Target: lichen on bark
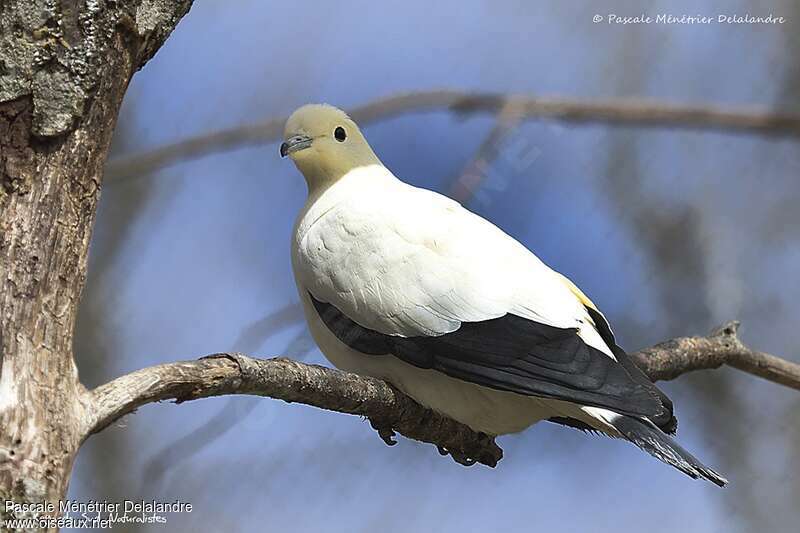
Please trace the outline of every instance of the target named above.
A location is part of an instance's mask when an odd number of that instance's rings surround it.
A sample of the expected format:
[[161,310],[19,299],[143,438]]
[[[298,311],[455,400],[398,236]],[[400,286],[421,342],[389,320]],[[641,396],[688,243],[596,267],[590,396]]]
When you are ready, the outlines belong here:
[[0,103],[30,96],[33,102],[32,133],[38,137],[58,137],[73,129],[85,112],[88,100],[94,95],[103,72],[102,63],[120,28],[133,45],[135,67],[139,68],[155,53],[192,4],[187,1],[151,0],[127,1],[93,0],[6,0],[0,6]]

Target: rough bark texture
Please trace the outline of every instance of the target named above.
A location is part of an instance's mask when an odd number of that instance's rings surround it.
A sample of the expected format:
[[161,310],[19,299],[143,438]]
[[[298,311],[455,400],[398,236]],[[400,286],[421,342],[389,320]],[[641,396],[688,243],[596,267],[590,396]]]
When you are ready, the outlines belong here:
[[13,497],[17,501],[56,501],[65,494],[75,454],[84,436],[83,423],[88,395],[78,379],[71,344],[78,302],[85,281],[88,246],[102,179],[102,170],[124,92],[134,71],[155,52],[183,14],[187,12],[191,2],[142,0],[138,2],[27,0],[4,0],[0,5],[0,310],[0,501]]
[[674,379],[683,374],[691,371],[717,368],[726,365],[793,389],[800,390],[800,365],[779,357],[749,348],[738,337],[739,322],[731,321],[717,328],[707,337],[682,337],[663,342],[634,354],[634,361],[653,381]]
[[387,443],[393,444],[394,429],[410,439],[434,444],[463,464],[478,462],[494,467],[502,456],[502,452],[491,437],[473,431],[467,427],[420,405],[382,380],[315,365],[305,364],[285,358],[257,359],[237,353],[226,353],[207,357],[199,360],[171,363],[140,370],[101,386],[93,391],[93,409],[86,430],[90,432],[100,431],[120,417],[147,403],[169,399],[179,402],[213,396],[240,394],[266,396],[290,402],[299,402],[321,408],[366,417]]

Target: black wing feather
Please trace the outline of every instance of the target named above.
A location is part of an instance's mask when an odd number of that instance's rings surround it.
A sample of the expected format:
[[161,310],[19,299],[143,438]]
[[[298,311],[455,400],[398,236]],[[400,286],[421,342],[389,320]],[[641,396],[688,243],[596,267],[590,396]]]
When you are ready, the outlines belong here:
[[674,414],[674,409],[672,401],[657,387],[653,385],[651,381],[631,359],[629,355],[618,345],[608,323],[602,314],[587,305],[586,309],[593,321],[602,338],[611,349],[617,359],[625,368],[631,377],[641,383],[650,384],[658,394],[664,408],[661,414],[650,417],[653,422],[663,431],[672,435],[676,433],[678,421]]
[[401,337],[382,334],[359,325],[331,304],[322,302],[310,295],[314,306],[329,330],[341,341],[357,351],[370,355],[393,355],[417,367],[436,370],[453,377],[495,389],[601,407],[634,416],[663,417],[665,409],[660,392],[649,380],[632,376],[627,368],[584,342],[577,334],[577,330],[553,327],[511,314],[480,322],[464,322],[458,330],[444,335],[431,337]]

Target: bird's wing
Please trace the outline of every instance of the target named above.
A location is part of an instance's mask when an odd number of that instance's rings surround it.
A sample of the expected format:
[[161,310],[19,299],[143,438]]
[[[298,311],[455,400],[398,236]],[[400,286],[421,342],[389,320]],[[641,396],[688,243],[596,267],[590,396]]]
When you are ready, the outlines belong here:
[[324,199],[307,213],[297,232],[294,253],[295,271],[299,281],[321,301],[333,303],[359,324],[382,333],[402,336],[437,335],[457,330],[461,323],[496,318],[510,312],[556,327],[581,327],[581,320],[590,321],[583,306],[551,270],[520,244],[489,222],[466,210],[457,203],[439,194],[398,183],[372,187],[367,179],[353,195],[336,191],[340,196],[326,204]]
[[616,344],[616,340],[608,320],[590,299],[570,280],[558,273],[562,281],[585,307],[595,329],[605,343],[612,351],[618,363],[622,365],[630,376],[644,386],[656,392],[663,407],[660,413],[650,416],[651,420],[655,423],[664,431],[669,434],[674,434],[677,428],[677,420],[673,414],[673,403],[661,390],[654,386],[652,382],[632,360],[628,354]]
[[323,322],[343,342],[362,353],[376,356],[390,354],[419,367],[435,369],[451,376],[501,390],[610,408],[616,411],[641,416],[655,416],[664,409],[655,387],[632,377],[615,359],[598,333],[582,301],[566,283],[525,248],[495,226],[440,195],[405,185],[394,190],[369,195],[363,191],[328,207],[299,233],[294,267],[302,290],[307,290]]

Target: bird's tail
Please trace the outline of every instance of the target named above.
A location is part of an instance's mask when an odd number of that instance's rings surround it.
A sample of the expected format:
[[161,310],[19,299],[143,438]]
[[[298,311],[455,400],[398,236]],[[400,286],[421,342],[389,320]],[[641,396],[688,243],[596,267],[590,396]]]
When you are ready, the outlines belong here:
[[661,461],[674,467],[695,479],[702,477],[721,487],[729,483],[726,479],[702,463],[678,444],[669,436],[647,421],[624,415],[619,415],[608,422],[626,439]]

